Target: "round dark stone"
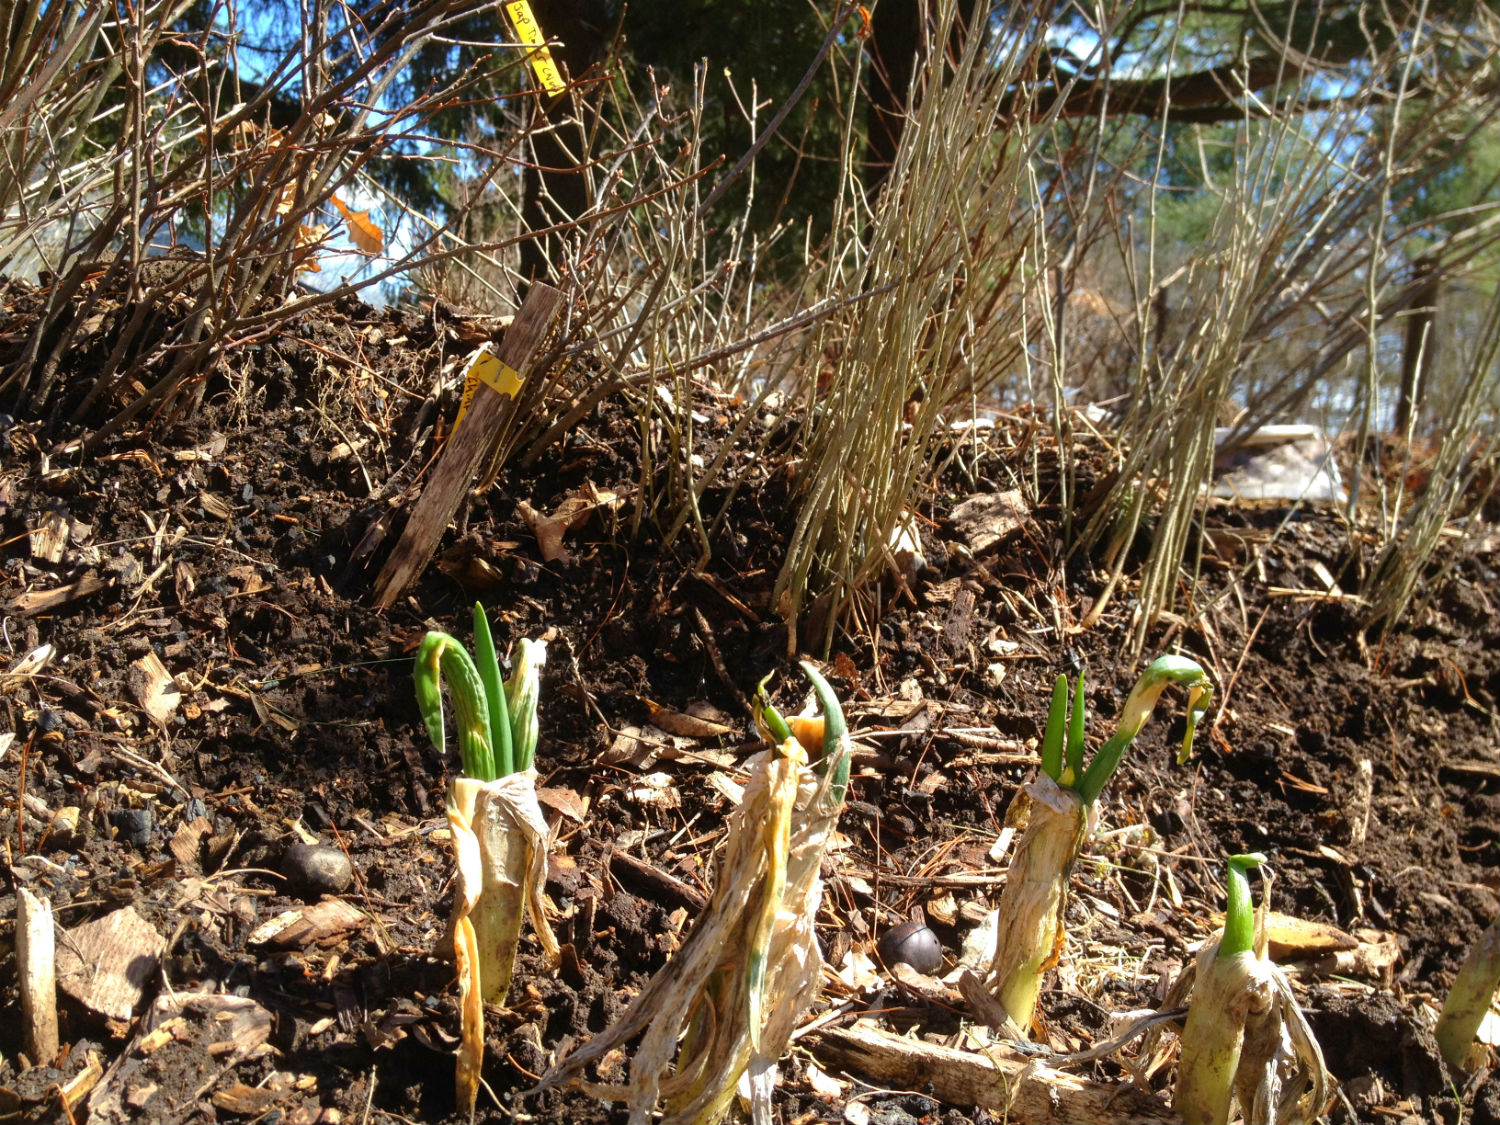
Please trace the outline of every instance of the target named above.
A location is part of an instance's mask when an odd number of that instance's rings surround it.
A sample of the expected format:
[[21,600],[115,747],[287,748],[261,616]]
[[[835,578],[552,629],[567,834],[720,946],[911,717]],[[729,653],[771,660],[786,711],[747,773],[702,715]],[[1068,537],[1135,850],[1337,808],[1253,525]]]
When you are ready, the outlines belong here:
[[297,844],[287,849],[282,858],[281,872],[286,878],[290,888],[310,902],[325,894],[338,894],[348,889],[352,882],[353,872],[349,859],[340,849],[324,845]]
[[882,962],[888,966],[904,962],[920,973],[927,975],[935,974],[942,967],[943,955],[941,943],[936,934],[923,923],[909,921],[891,928],[882,935],[877,945],[877,951]]

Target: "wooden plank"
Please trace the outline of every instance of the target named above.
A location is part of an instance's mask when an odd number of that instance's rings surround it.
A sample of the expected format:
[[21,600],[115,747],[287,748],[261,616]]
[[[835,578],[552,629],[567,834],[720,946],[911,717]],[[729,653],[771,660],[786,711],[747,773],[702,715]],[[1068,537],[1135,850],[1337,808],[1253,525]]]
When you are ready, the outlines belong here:
[[[459,425],[448,439],[429,480],[414,507],[400,540],[373,584],[375,606],[388,609],[425,568],[481,465],[494,453],[499,436],[499,422],[510,400],[482,387]],[[534,282],[495,354],[525,379],[561,307],[563,296],[556,288]]]

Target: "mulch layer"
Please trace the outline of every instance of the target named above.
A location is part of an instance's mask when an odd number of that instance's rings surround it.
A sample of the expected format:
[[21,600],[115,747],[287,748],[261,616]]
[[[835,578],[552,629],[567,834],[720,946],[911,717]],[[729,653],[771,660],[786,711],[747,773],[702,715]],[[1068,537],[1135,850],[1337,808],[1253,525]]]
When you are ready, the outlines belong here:
[[[555,834],[547,885],[565,961],[550,974],[528,935],[507,1008],[491,1010],[481,1120],[618,1121],[624,1114],[574,1090],[524,1097],[561,1048],[600,1031],[679,944],[707,897],[738,763],[758,746],[744,702],[764,674],[784,710],[799,710],[805,693],[770,593],[788,535],[795,479],[768,459],[743,459],[727,515],[709,527],[710,562],[692,529],[665,545],[671,465],[643,480],[639,413],[623,394],[608,398],[539,458],[473,499],[419,582],[386,613],[370,608],[369,590],[433,453],[439,370],[473,346],[474,326],[452,315],[348,305],[229,357],[189,421],[121,436],[84,457],[47,430],[55,402],[0,433],[0,708],[0,992],[6,1011],[18,1012],[14,917],[21,889],[50,903],[61,931],[63,1048],[57,1059],[25,1059],[20,1018],[0,1021],[0,1120],[370,1122],[455,1119],[452,1058],[459,1026],[453,965],[441,955],[452,893],[443,792],[456,763],[429,744],[412,696],[411,655],[430,627],[467,638],[473,601],[487,605],[502,651],[524,636],[548,640],[538,786]],[[1280,951],[1341,1090],[1328,1121],[1500,1121],[1500,1082],[1445,1071],[1430,1036],[1434,1013],[1469,945],[1496,914],[1500,879],[1500,614],[1493,603],[1497,537],[1468,539],[1399,633],[1367,636],[1352,596],[1372,543],[1331,511],[1212,510],[1200,583],[1155,630],[1151,649],[1191,654],[1213,673],[1221,697],[1187,766],[1175,765],[1182,697],[1169,694],[1101,803],[1100,829],[1074,874],[1068,948],[1042,999],[1044,1042],[1070,1053],[1111,1035],[1111,1014],[1156,1007],[1222,908],[1223,856],[1253,849],[1272,855],[1272,909],[1326,928],[1289,931]],[[874,1021],[943,1044],[958,1042],[960,1012],[897,984],[873,956],[879,934],[920,912],[942,941],[948,969],[1004,884],[1004,817],[1033,763],[1057,673],[1087,669],[1093,742],[1107,734],[1135,675],[1123,657],[1132,599],[1118,592],[1096,625],[1078,628],[1104,583],[1087,559],[1063,554],[1053,454],[1043,429],[1018,416],[962,444],[920,506],[922,550],[906,584],[888,579],[822,664],[846,703],[859,753],[817,929],[830,970],[814,1019]],[[781,1121],[991,1122],[995,1111],[820,1065],[813,1035],[783,1063]],[[338,848],[352,864],[346,885],[300,928],[270,934],[264,924],[320,898],[287,852],[309,842]],[[88,983],[107,972],[89,927],[127,909],[144,925],[114,936],[145,969],[109,1004]],[[1148,1067],[1132,1046],[1082,1073],[1165,1092],[1172,1066]],[[710,457],[741,407],[701,389],[698,430]],[[564,556],[545,559],[531,513],[568,513]],[[64,361],[62,385],[80,381],[109,342],[108,325]],[[1103,453],[1084,449],[1080,496]],[[12,290],[12,346],[28,308]]]

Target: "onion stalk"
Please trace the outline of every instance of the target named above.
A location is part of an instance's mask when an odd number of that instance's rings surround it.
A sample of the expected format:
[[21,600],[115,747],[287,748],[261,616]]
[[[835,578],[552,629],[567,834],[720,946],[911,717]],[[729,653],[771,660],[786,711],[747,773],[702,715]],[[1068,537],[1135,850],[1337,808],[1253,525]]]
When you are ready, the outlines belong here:
[[441,687],[446,682],[453,706],[463,775],[450,781],[446,805],[457,869],[450,934],[459,976],[461,1027],[457,1080],[459,1102],[473,1115],[483,1050],[483,1003],[504,1003],[512,979],[522,920],[527,913],[550,961],[556,962],[559,947],[541,911],[548,829],[536,797],[532,763],[539,735],[538,705],[540,670],[545,661],[545,643],[521,639],[513,675],[504,682],[485,613],[478,603],[474,610],[474,657],[450,634],[429,631],[417,653],[414,679],[419,708],[434,748],[443,754],[447,740]]
[[1192,1001],[1183,1037],[1174,1108],[1188,1123],[1227,1123],[1244,1041],[1246,1021],[1252,1008],[1263,1010],[1270,1006],[1270,986],[1264,963],[1254,951],[1254,914],[1246,871],[1265,862],[1264,854],[1235,855],[1228,860],[1226,917],[1221,937],[1205,945],[1199,954]]
[[1456,977],[1442,1008],[1435,1032],[1442,1058],[1453,1070],[1468,1070],[1470,1056],[1478,1029],[1500,985],[1500,917],[1497,917],[1475,943]]
[[1064,917],[1070,872],[1091,829],[1093,807],[1129,747],[1150,716],[1159,697],[1172,683],[1188,688],[1187,732],[1179,756],[1180,763],[1188,757],[1197,722],[1212,700],[1212,685],[1201,666],[1183,657],[1162,656],[1145,670],[1128,697],[1116,730],[1086,766],[1084,761],[1086,705],[1084,679],[1081,675],[1070,695],[1066,676],[1057,679],[1041,748],[1041,773],[1017,799],[1028,820],[1007,875],[998,913],[997,943],[987,978],[993,993],[1024,1033],[1031,1028],[1044,974],[1058,962],[1066,940]]
[[1168,997],[1170,1007],[1191,990],[1190,1010],[1181,1039],[1174,1110],[1188,1125],[1227,1125],[1236,1106],[1246,1122],[1309,1123],[1317,1119],[1330,1101],[1331,1084],[1320,1049],[1297,1003],[1286,975],[1267,957],[1264,931],[1254,910],[1247,872],[1266,862],[1259,853],[1229,857],[1226,881],[1227,907],[1222,933],[1205,944]]
[[[816,998],[821,985],[822,963],[813,927],[822,893],[820,868],[842,807],[849,774],[850,742],[842,710],[831,688],[809,664],[803,664],[823,713],[817,717],[784,719],[759,692],[754,721],[773,746],[745,762],[749,777],[740,803],[729,816],[713,882],[713,895],[680,948],[639,993],[616,1023],[556,1064],[541,1086],[574,1080],[599,1097],[628,1102],[630,1121],[714,1123],[730,1113],[743,1078],[749,1089],[751,1120],[759,1125],[773,1120],[771,1100],[779,1062],[801,1017]],[[588,1066],[638,1035],[626,1085],[588,1083],[583,1077]]]

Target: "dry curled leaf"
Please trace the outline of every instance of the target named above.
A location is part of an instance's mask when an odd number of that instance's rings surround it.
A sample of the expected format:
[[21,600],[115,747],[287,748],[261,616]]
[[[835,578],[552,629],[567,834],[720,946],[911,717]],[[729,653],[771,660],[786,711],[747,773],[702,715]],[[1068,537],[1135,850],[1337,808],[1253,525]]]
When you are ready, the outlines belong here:
[[646,698],[645,702],[649,711],[651,723],[658,728],[671,734],[697,739],[708,739],[734,733],[735,728],[706,718],[669,709]]
[[314,256],[329,232],[329,226],[322,224],[311,224],[303,223],[297,229],[293,259],[296,269],[301,272],[321,272],[321,267]]
[[344,219],[348,227],[350,240],[361,252],[371,255],[380,253],[384,247],[384,236],[382,228],[372,222],[368,210],[354,211],[335,195],[331,200]]
[[551,514],[540,513],[524,500],[518,504],[518,510],[536,536],[543,559],[547,562],[560,561],[569,562],[572,558],[562,543],[565,534],[584,525],[595,509],[602,507],[614,508],[619,502],[616,493],[587,486],[569,494]]
[[298,185],[294,179],[285,183],[278,192],[276,201],[273,210],[276,215],[283,217],[291,213],[296,204],[298,192]]
[[557,812],[576,823],[582,824],[586,819],[589,802],[572,789],[560,787],[537,788],[536,795],[540,804]]

